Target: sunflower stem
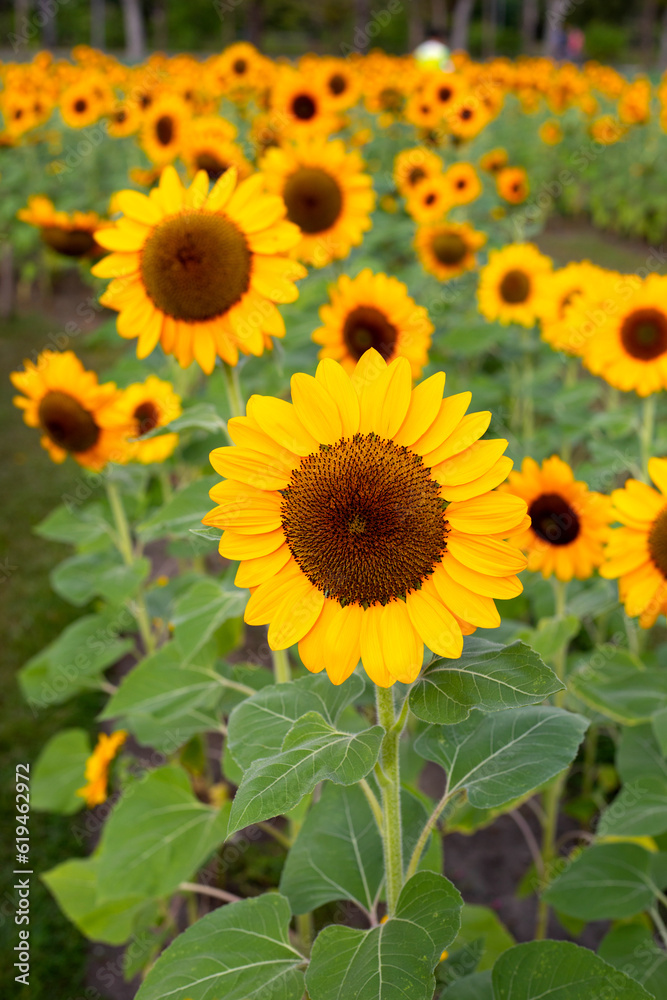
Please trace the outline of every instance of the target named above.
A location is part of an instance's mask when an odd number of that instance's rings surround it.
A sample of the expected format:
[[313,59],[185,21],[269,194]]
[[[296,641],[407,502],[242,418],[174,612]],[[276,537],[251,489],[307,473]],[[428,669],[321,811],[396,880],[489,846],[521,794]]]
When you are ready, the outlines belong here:
[[[106,485],[107,494],[116,529],[118,548],[124,562],[128,566],[132,566],[135,560],[129,524],[121,496],[116,484],[108,479]],[[151,629],[142,586],[140,585],[135,601],[134,613],[145,650],[150,654],[155,648],[155,640]]]
[[521,400],[522,432],[524,449],[529,452],[534,430],[533,378],[533,369],[532,346],[530,331],[523,330],[521,336],[521,343],[523,351],[521,381]]
[[289,661],[288,651],[284,649],[282,650],[272,650],[272,656],[274,679],[276,684],[291,682],[291,673]]
[[245,406],[240,388],[240,384],[237,367],[229,365],[227,362],[223,362],[223,367],[228,403],[231,417],[243,416],[245,412]]
[[402,836],[402,823],[400,801],[400,773],[399,750],[400,731],[396,724],[393,689],[376,687],[376,701],[378,722],[385,730],[381,751],[381,765],[387,783],[382,787],[383,827],[383,842],[388,915],[391,916],[395,913],[404,878]]
[[652,394],[644,399],[642,406],[642,419],[640,431],[640,462],[644,481],[648,483],[650,482],[648,474],[648,465],[651,455],[655,420],[656,404],[656,394]]

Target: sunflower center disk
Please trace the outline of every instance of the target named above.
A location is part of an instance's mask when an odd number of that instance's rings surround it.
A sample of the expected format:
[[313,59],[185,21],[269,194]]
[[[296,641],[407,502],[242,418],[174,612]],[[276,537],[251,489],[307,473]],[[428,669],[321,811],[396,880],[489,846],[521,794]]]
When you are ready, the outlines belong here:
[[329,81],[329,89],[333,95],[338,96],[344,92],[347,88],[347,83],[345,77],[340,74],[334,74]]
[[432,480],[419,455],[373,434],[357,434],[305,457],[283,492],[282,521],[289,548],[304,574],[321,592],[345,605],[357,603],[365,607],[403,597],[430,577],[445,551],[447,530],[439,484]]
[[555,546],[560,546],[569,544],[576,540],[580,531],[580,524],[578,516],[572,507],[559,494],[543,494],[534,500],[529,508],[528,513],[531,518],[533,531],[544,541]]
[[648,546],[651,557],[653,561],[662,574],[667,578],[667,506],[657,517],[652,526],[648,539]]
[[286,182],[283,194],[289,220],[295,223],[306,233],[317,233],[329,228],[337,221],[342,209],[342,195],[339,185],[331,175],[318,168],[301,168],[291,175]]
[[418,182],[426,177],[426,173],[422,167],[416,166],[411,169],[408,175],[408,182],[410,186],[415,186]]
[[196,168],[199,170],[205,170],[210,180],[213,181],[218,180],[226,171],[230,165],[222,162],[215,154],[208,152],[200,152],[196,158]]
[[462,237],[454,233],[440,233],[433,238],[432,245],[433,252],[440,263],[447,265],[453,265],[457,264],[465,257],[467,250],[466,244]]
[[173,120],[169,115],[164,115],[158,118],[155,128],[156,135],[158,142],[162,145],[167,146],[172,142],[174,133],[174,125]]
[[370,348],[377,350],[385,360],[389,359],[393,354],[398,335],[397,329],[380,310],[373,307],[361,306],[350,312],[346,319],[343,330],[343,337],[351,355],[357,360]]
[[500,284],[500,293],[502,297],[507,303],[514,304],[518,304],[524,302],[528,299],[531,288],[531,284],[530,279],[526,273],[518,269],[507,271]]
[[292,103],[292,109],[295,116],[300,120],[306,121],[312,119],[316,113],[317,108],[314,100],[309,95],[301,94],[296,97]]
[[73,257],[81,257],[90,252],[94,245],[94,238],[92,233],[86,230],[65,230],[57,227],[45,227],[41,232],[41,237],[44,243],[63,255]]
[[157,427],[159,423],[159,412],[157,407],[152,401],[148,400],[137,406],[133,414],[136,425],[136,432],[137,436],[143,436]]
[[173,318],[188,322],[206,321],[225,313],[242,297],[249,287],[251,264],[251,255],[244,236],[229,219],[211,213],[193,211],[179,214],[159,224],[148,239],[142,251],[140,269],[146,292],[157,308]]
[[40,426],[44,432],[54,443],[68,452],[83,453],[92,448],[98,441],[100,429],[90,413],[82,407],[78,401],[67,393],[53,391],[46,394],[40,402],[38,414]]
[[623,345],[630,356],[642,361],[650,361],[664,353],[667,349],[667,317],[658,309],[646,308],[633,311],[624,321],[621,330],[621,337]]

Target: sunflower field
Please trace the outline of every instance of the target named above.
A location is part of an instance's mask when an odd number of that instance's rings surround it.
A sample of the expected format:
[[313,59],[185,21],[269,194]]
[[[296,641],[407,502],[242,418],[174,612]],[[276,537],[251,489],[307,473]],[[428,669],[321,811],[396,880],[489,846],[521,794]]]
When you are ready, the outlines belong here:
[[[273,61],[244,41],[206,59],[156,54],[132,68],[91,47],[0,66],[1,310],[51,290],[74,274],[79,292],[55,334],[24,334],[23,365],[5,375],[14,391],[10,433],[34,428],[33,447],[62,469],[59,505],[32,528],[53,559],[48,584],[73,609],[67,625],[19,668],[17,681],[30,718],[49,733],[34,760],[12,762],[11,850],[1,923],[8,942],[9,989],[26,996],[47,947],[29,894],[45,886],[83,948],[82,968],[45,997],[152,1000],[663,1000],[667,993],[667,408],[667,257],[661,242],[667,229],[667,81],[540,58],[478,62],[459,52],[448,70],[380,51]],[[584,215],[601,231],[634,239],[634,258],[616,271],[576,254],[554,262],[541,241],[549,218]],[[54,864],[44,867],[29,840],[40,813],[69,833]],[[503,877],[513,906],[497,907],[492,887]],[[80,725],[60,725],[69,704],[81,704]]]

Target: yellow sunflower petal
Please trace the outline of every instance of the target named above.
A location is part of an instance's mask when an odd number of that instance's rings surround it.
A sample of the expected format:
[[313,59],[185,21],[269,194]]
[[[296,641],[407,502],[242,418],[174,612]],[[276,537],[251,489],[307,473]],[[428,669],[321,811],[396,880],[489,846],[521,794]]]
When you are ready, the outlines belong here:
[[461,631],[454,618],[442,601],[435,587],[428,580],[419,591],[413,591],[407,595],[406,604],[413,626],[421,637],[428,648],[438,655],[456,659],[462,654],[463,638]]

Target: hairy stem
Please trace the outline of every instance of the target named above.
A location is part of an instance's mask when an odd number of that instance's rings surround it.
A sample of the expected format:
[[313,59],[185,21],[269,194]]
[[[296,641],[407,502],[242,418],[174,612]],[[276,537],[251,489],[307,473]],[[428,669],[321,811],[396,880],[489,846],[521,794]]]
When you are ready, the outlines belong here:
[[385,730],[381,751],[381,765],[385,780],[382,786],[383,830],[383,839],[388,915],[392,916],[395,912],[404,879],[402,841],[402,824],[400,794],[400,773],[399,750],[400,730],[397,725],[394,704],[394,696],[391,688],[376,687],[376,700],[378,721]]
[[[130,566],[136,561],[131,538],[130,528],[120,492],[114,482],[107,480],[106,489],[116,529],[118,549],[126,565]],[[142,587],[140,587],[134,602],[134,613],[145,650],[150,654],[155,648],[155,639],[151,628]]]

